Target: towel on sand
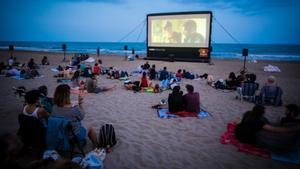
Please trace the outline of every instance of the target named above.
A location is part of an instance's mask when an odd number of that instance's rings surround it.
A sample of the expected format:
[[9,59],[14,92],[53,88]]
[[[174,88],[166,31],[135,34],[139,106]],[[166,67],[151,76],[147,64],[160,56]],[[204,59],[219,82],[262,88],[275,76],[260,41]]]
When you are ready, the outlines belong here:
[[181,117],[195,117],[203,119],[204,118],[209,116],[213,116],[211,114],[205,111],[203,111],[203,110],[198,113],[194,112],[189,112],[183,111],[175,113],[170,113],[168,109],[167,108],[163,108],[161,109],[157,109],[157,111],[158,117],[162,118],[166,118]]
[[281,72],[281,71],[277,66],[269,65],[268,66],[264,66],[264,71],[267,72]]
[[238,151],[243,152],[254,155],[259,156],[265,158],[270,158],[270,153],[263,149],[257,147],[253,145],[241,143],[237,140],[234,134],[234,131],[236,127],[236,124],[232,122],[227,124],[227,131],[221,136],[220,141],[221,144],[230,144],[235,145],[238,149]]

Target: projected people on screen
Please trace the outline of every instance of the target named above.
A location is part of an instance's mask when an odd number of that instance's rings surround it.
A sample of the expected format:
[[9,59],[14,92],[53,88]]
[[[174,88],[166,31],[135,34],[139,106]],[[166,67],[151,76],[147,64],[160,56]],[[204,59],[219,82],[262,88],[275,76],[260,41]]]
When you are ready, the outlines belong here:
[[173,31],[173,26],[171,22],[167,21],[165,25],[163,30],[164,30],[163,44],[164,43],[181,43],[181,33]]
[[186,21],[183,25],[183,33],[184,37],[183,39],[183,43],[204,43],[204,38],[201,34],[197,32],[197,26],[196,22],[192,20],[190,20]]

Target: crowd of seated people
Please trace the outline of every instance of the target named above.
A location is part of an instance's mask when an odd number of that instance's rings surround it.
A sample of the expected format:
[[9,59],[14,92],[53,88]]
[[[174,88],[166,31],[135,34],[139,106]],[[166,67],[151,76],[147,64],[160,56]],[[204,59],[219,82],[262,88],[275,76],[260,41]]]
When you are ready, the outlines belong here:
[[2,65],[1,72],[2,73],[3,73],[8,77],[14,76],[26,79],[32,79],[32,78],[40,76],[39,72],[36,70],[39,68],[37,64],[35,63],[33,58],[32,57],[28,63],[29,64],[24,64],[16,65],[13,63],[11,63],[9,64],[14,66],[8,66]]

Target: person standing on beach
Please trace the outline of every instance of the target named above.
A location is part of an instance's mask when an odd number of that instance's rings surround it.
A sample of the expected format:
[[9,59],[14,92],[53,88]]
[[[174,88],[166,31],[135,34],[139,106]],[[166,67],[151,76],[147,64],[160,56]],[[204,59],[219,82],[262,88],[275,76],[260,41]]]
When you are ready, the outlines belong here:
[[188,112],[194,112],[199,113],[200,111],[200,97],[198,92],[194,92],[194,87],[192,85],[188,84],[187,83],[186,88],[188,93],[184,95],[185,103],[185,110]]

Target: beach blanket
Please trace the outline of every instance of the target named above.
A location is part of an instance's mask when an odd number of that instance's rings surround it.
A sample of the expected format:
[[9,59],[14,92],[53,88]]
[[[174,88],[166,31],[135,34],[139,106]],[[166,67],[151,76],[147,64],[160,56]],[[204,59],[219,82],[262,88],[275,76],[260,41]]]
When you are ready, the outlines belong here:
[[158,117],[163,118],[168,118],[185,117],[195,117],[203,119],[209,116],[212,116],[211,113],[201,110],[199,113],[193,112],[189,112],[183,111],[175,113],[170,113],[168,109],[167,108],[163,108],[161,109],[157,109],[157,111]]
[[73,81],[70,79],[57,79],[57,83],[71,83]]
[[237,147],[238,149],[238,151],[258,156],[265,158],[270,158],[270,153],[265,150],[260,148],[253,145],[241,143],[237,140],[234,134],[234,131],[236,127],[236,123],[231,122],[233,123],[227,123],[227,131],[221,136],[220,141],[221,144],[231,144]]
[[298,145],[296,149],[292,152],[290,152],[286,154],[280,154],[272,153],[271,156],[272,159],[275,160],[289,163],[300,164],[300,146]]
[[267,72],[281,72],[281,71],[277,66],[269,65],[268,66],[264,66],[264,71]]
[[152,93],[154,93],[154,89],[151,87],[145,87],[143,88],[142,88],[141,92]]

